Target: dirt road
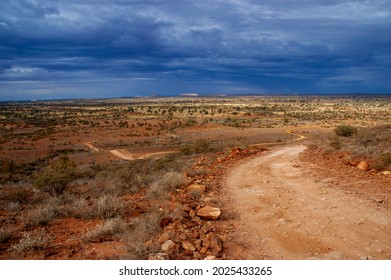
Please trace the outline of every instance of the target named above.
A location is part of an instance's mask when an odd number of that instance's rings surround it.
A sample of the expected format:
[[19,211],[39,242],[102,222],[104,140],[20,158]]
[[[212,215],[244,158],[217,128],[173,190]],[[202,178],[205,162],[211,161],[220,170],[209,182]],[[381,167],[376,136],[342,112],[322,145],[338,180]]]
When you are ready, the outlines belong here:
[[147,158],[160,157],[169,154],[177,152],[176,150],[170,149],[166,151],[154,152],[144,152],[132,153],[129,151],[125,149],[105,150],[97,148],[92,142],[83,143],[93,151],[98,152],[107,152],[121,159],[128,160],[143,159]]
[[281,147],[259,157],[250,160],[232,168],[227,177],[225,185],[230,200],[227,204],[236,212],[237,217],[229,221],[231,239],[242,246],[231,247],[230,258],[241,259],[391,259],[391,219],[389,211],[376,205],[373,201],[346,193],[329,185],[331,177],[320,180],[314,180],[314,170],[299,160],[298,156],[306,147],[302,145]]

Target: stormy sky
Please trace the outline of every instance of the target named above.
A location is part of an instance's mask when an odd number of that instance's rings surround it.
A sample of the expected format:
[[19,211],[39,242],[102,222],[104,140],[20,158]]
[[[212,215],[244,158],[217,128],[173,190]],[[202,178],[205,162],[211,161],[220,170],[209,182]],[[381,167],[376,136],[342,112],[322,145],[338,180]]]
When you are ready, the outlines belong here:
[[391,93],[391,1],[373,0],[369,1],[301,0],[133,0],[0,0],[0,100],[8,100],[128,96],[157,94],[172,95],[188,92],[207,93],[347,93],[354,92]]

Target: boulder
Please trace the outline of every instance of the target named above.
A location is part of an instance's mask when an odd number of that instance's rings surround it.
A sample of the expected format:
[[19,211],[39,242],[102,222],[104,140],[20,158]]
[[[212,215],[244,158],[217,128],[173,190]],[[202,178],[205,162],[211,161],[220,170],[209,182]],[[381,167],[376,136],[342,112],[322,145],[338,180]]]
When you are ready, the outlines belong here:
[[368,163],[364,161],[361,161],[357,166],[358,169],[363,171],[367,171],[369,167]]
[[220,217],[221,213],[221,212],[220,208],[210,207],[211,206],[206,206],[202,208],[200,208],[197,212],[197,216],[198,216],[204,219],[216,220]]
[[166,252],[170,252],[175,246],[175,244],[172,240],[168,240],[162,244],[161,247],[162,251]]
[[383,171],[382,174],[385,175],[391,175],[391,171]]

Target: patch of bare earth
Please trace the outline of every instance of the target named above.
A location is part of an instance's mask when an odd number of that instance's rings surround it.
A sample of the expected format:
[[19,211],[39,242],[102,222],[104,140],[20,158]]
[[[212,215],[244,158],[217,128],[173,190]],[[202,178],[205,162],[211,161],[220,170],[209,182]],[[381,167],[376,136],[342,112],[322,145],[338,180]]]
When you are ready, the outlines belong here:
[[[301,160],[299,156],[306,148],[303,144],[277,148],[241,163],[232,168],[228,173],[223,187],[226,191],[225,198],[225,208],[231,212],[230,218],[225,221],[223,227],[228,233],[228,240],[225,245],[227,258],[232,259],[391,259],[391,218],[389,209],[384,202],[390,199],[389,193],[377,185],[375,193],[371,193],[370,186],[372,180],[362,180],[361,183],[367,191],[356,192],[339,187],[336,183],[345,176],[340,169],[337,173],[319,172],[319,166]],[[380,201],[373,197],[383,197]]]

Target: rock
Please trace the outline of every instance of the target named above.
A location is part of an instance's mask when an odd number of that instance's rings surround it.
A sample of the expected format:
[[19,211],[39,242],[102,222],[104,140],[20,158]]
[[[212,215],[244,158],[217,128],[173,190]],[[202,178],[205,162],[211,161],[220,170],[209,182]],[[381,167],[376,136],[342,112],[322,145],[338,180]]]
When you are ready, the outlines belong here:
[[193,256],[194,252],[194,251],[186,249],[185,249],[183,253],[184,255],[189,257]]
[[209,248],[203,247],[202,247],[199,252],[202,254],[206,254],[206,253],[208,249]]
[[391,171],[383,171],[382,174],[385,175],[391,175]]
[[194,240],[198,240],[200,237],[200,233],[197,231],[193,231],[189,233],[189,237]]
[[171,224],[173,220],[172,217],[168,216],[165,216],[161,218],[159,222],[159,226],[163,228],[170,224],[170,222]]
[[182,245],[182,248],[186,250],[195,251],[196,248],[191,243],[187,241],[183,241],[181,245]]
[[175,246],[176,245],[172,240],[168,240],[162,244],[161,247],[162,251],[166,252],[170,252]]
[[215,253],[220,253],[218,252],[222,251],[222,240],[215,234],[211,232],[208,235],[210,243],[210,247],[213,251]]
[[208,255],[210,256],[207,256],[203,259],[206,260],[214,260],[217,258],[214,256]]
[[165,242],[171,238],[172,238],[173,234],[170,232],[165,232],[159,237],[158,242],[161,244]]
[[194,252],[193,257],[194,260],[201,260],[202,258],[201,254],[197,252]]
[[206,186],[205,185],[197,184],[193,184],[186,188],[186,189],[188,193],[193,193],[195,192],[199,194],[203,194],[205,192],[206,188]]
[[188,239],[187,233],[186,232],[182,232],[181,234],[180,232],[178,236],[180,240],[184,241]]
[[194,210],[192,208],[189,213],[189,217],[192,219],[195,218],[196,215]]
[[367,171],[369,167],[368,163],[364,161],[361,161],[357,166],[358,169],[363,171]]
[[371,199],[375,202],[380,204],[385,202],[384,201],[384,200],[380,198],[374,197],[370,197],[370,199]]
[[210,242],[209,237],[205,237],[202,241],[202,246],[207,249],[210,247]]
[[212,207],[208,206],[204,206],[206,207],[200,208],[197,212],[197,216],[202,217],[200,218],[215,220],[219,218],[221,214],[221,212],[219,208]]
[[169,260],[169,256],[165,253],[153,253],[155,254],[151,254],[148,256],[148,260]]

